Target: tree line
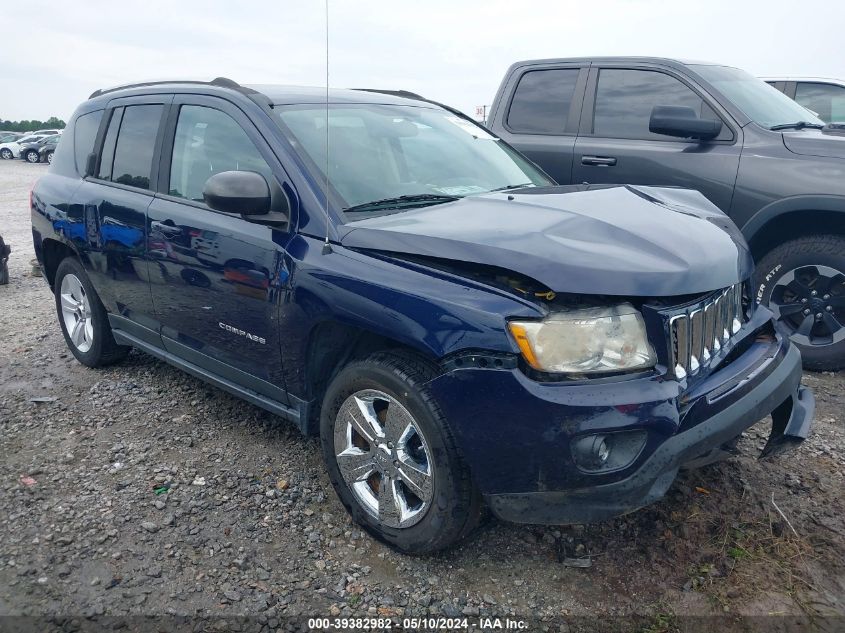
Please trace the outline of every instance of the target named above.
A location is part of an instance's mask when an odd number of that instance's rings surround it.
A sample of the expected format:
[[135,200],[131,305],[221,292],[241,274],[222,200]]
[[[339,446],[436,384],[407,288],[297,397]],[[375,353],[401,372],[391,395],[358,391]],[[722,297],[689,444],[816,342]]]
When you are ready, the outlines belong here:
[[63,129],[66,125],[65,121],[54,116],[45,121],[35,120],[29,120],[13,121],[0,119],[0,131],[26,132],[33,131],[40,129]]

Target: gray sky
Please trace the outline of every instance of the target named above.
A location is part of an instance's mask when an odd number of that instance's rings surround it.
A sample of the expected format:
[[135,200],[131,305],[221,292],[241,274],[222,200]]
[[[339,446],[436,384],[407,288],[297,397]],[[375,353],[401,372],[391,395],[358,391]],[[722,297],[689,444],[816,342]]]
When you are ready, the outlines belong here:
[[[330,0],[330,82],[333,87],[372,87],[411,90],[474,114],[475,105],[489,104],[507,67],[515,60],[545,57],[595,55],[655,55],[714,61],[741,67],[756,75],[785,74],[845,77],[845,57],[842,53],[842,28],[845,23],[845,2],[779,2],[775,0],[660,2],[656,0],[548,1]],[[243,83],[278,83],[325,85],[325,29],[323,0],[280,0],[263,2],[244,0],[99,1],[2,0],[3,47],[0,60],[0,119],[45,119],[52,115],[67,119],[77,104],[99,87],[151,79],[228,77]]]

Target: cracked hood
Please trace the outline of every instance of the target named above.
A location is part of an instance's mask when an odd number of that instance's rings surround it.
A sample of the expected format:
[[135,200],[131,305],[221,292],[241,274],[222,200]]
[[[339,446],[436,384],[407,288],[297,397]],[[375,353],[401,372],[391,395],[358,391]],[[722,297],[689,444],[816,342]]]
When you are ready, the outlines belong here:
[[493,193],[463,198],[458,201],[347,223],[348,232],[340,241],[346,247],[466,262],[499,267],[530,277],[556,292],[636,296],[668,296],[700,293],[727,287],[749,276],[753,267],[747,245],[736,226],[701,194],[691,190],[638,186],[572,186],[525,189],[508,193]]

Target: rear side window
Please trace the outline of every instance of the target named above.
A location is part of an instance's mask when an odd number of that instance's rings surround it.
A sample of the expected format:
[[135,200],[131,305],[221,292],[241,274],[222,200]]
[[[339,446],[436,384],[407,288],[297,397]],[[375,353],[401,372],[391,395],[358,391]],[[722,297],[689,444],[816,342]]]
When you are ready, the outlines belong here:
[[149,189],[155,142],[163,110],[163,105],[138,105],[114,109],[104,143],[98,174],[99,178],[143,189]]
[[94,150],[94,144],[103,114],[102,109],[79,116],[76,121],[73,132],[75,160],[76,168],[79,174],[84,176],[87,163],[88,157]]
[[830,84],[809,82],[799,82],[796,88],[795,101],[814,112],[825,122],[845,122],[845,87]]
[[103,145],[97,177],[106,180],[110,180],[111,178],[114,155],[115,145],[120,124],[123,114],[123,107],[112,110],[111,117]]
[[539,134],[563,134],[568,117],[579,72],[579,69],[552,69],[528,72],[522,76],[516,89],[507,118],[507,124],[512,131],[520,133]]
[[261,174],[268,182],[271,176],[270,168],[246,133],[236,121],[222,111],[202,106],[185,105],[181,107],[174,140],[169,187],[169,194],[202,203],[204,183],[213,175],[225,171],[253,171]]
[[[650,140],[677,140],[672,137],[649,132],[649,123],[652,109],[658,105],[691,107],[701,118],[715,120],[719,118],[711,108],[693,91],[678,79],[661,72],[641,70],[615,69],[601,69],[596,92],[593,129],[593,135],[608,138],[624,138]],[[731,138],[731,131],[725,125],[717,139]]]

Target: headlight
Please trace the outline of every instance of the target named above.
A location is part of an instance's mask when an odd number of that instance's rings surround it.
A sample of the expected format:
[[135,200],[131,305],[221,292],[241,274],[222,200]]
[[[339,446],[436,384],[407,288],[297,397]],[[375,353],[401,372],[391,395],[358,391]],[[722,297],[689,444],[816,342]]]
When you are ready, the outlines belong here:
[[635,370],[652,367],[656,364],[656,355],[648,341],[642,316],[631,304],[625,303],[616,306],[580,309],[554,313],[541,321],[510,321],[509,327],[526,361],[535,369],[546,372],[571,373],[602,373]]

